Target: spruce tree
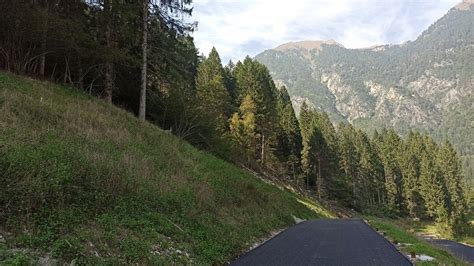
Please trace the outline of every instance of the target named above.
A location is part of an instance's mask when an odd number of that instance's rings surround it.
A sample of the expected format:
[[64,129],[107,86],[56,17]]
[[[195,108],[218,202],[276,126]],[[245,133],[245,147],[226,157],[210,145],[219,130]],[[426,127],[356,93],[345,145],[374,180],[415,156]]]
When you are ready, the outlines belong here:
[[309,188],[309,180],[312,173],[314,163],[312,157],[312,148],[311,144],[313,136],[312,123],[312,113],[306,103],[307,102],[303,102],[300,109],[299,118],[300,128],[302,139],[301,161],[301,165],[304,178],[304,182],[307,189]]
[[277,108],[279,127],[277,153],[281,162],[285,164],[286,171],[291,174],[294,179],[298,171],[300,163],[300,154],[302,147],[302,143],[301,134],[298,121],[295,114],[290,98],[285,87],[279,88],[278,99],[278,104]]
[[235,67],[234,63],[230,60],[229,62],[224,68],[223,74],[225,86],[231,99],[231,104],[234,106],[238,106],[237,92],[237,88],[236,81],[232,73]]
[[257,131],[260,136],[260,164],[265,167],[273,156],[272,151],[275,147],[278,130],[277,97],[277,90],[267,68],[263,65],[247,56],[243,62],[238,62],[232,72],[236,82],[237,88],[236,98],[239,103],[249,94],[255,102],[257,107],[256,118]]
[[316,119],[314,119],[315,126],[319,131],[321,137],[317,137],[317,145],[316,145],[318,165],[318,169],[321,185],[320,191],[323,196],[330,196],[330,191],[334,188],[334,183],[340,172],[339,169],[339,163],[336,131],[326,112],[321,112],[316,114]]
[[424,152],[421,157],[420,168],[420,192],[425,204],[427,216],[433,219],[444,228],[447,226],[449,219],[448,200],[448,196],[442,175],[441,174],[439,169],[436,164],[436,155],[438,151],[438,148],[435,142],[429,137],[425,135],[424,140]]
[[215,48],[213,48],[208,57],[202,61],[197,70],[196,84],[198,111],[201,116],[205,141],[209,143],[212,139],[221,137],[227,130],[227,122],[230,115],[229,114],[231,108],[229,95],[224,83],[223,70],[220,58]]
[[374,159],[373,158],[374,164],[374,174],[376,179],[375,184],[376,182],[376,187],[377,201],[379,205],[381,205],[386,202],[386,197],[385,176],[384,167],[380,152],[383,141],[381,136],[376,129],[372,137],[371,142]]
[[403,149],[403,151],[400,157],[400,162],[403,179],[403,190],[404,204],[410,217],[417,218],[422,217],[424,212],[424,203],[419,190],[420,184],[419,175],[420,177],[420,162],[423,151],[423,141],[422,136],[418,133],[410,132],[407,137]]
[[257,110],[256,105],[250,95],[247,95],[243,100],[239,108],[238,112],[234,113],[230,121],[230,133],[234,140],[239,146],[242,150],[246,157],[247,163],[249,163],[256,158],[258,151],[256,147],[259,140],[259,136],[256,131],[256,123],[255,114]]
[[403,184],[402,175],[400,167],[400,158],[401,146],[403,145],[403,141],[392,128],[388,130],[384,128],[382,131],[375,136],[373,141],[377,150],[377,152],[382,162],[384,170],[385,186],[385,200],[386,202],[385,207],[388,212],[395,215],[398,215],[404,212],[403,203]]
[[358,192],[357,195],[360,207],[373,206],[380,203],[381,200],[380,183],[383,177],[383,171],[381,171],[381,162],[369,138],[366,133],[359,129],[356,131],[355,142],[355,146],[356,150],[359,155],[359,166],[357,170],[357,176],[356,188]]
[[353,207],[357,208],[360,203],[357,196],[358,190],[357,181],[358,183],[358,173],[360,158],[355,146],[354,139],[356,134],[354,128],[349,124],[339,123],[337,130],[337,135],[339,159],[339,165],[344,177],[344,184],[348,194],[350,195],[350,199],[349,204]]
[[463,228],[465,222],[467,206],[463,188],[464,186],[460,160],[455,150],[449,142],[446,142],[440,146],[438,151],[436,161],[439,172],[444,181],[448,195],[447,206],[450,215],[448,223],[448,229],[454,234],[459,233]]

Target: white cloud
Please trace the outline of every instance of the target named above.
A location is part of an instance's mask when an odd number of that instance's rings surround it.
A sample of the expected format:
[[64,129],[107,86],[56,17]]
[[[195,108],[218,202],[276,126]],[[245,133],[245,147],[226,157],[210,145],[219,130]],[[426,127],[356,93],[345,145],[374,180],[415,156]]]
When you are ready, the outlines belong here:
[[388,43],[400,43],[407,40],[413,40],[425,29],[444,14],[460,0],[295,0],[291,1],[283,0],[195,0],[193,17],[199,24],[198,29],[194,34],[197,46],[206,55],[214,45],[224,60],[233,59],[241,59],[247,55],[253,56],[262,51],[290,41],[309,40],[334,39],[345,46],[351,48],[359,48]]

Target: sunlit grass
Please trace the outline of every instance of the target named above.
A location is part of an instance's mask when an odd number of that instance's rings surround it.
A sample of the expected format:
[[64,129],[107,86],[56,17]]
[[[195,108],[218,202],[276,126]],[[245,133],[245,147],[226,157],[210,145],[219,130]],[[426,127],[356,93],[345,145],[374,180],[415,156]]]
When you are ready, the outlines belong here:
[[308,208],[321,215],[326,218],[336,218],[332,212],[331,214],[331,212],[320,205],[309,199],[305,198],[298,198],[297,201],[304,205]]
[[385,219],[373,217],[366,217],[371,226],[379,231],[384,232],[389,240],[401,243],[398,247],[404,253],[408,255],[412,252],[418,255],[424,254],[432,257],[436,259],[435,261],[416,262],[416,265],[467,265],[464,262],[456,258],[449,253],[434,246],[422,239],[407,231],[408,230],[399,225],[397,221],[393,221],[389,219]]

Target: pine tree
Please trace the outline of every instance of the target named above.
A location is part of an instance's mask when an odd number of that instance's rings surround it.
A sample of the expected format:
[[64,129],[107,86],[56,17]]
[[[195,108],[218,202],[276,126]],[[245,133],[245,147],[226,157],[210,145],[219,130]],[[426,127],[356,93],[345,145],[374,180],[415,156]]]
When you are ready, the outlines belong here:
[[403,190],[404,204],[406,207],[409,215],[414,218],[422,217],[424,210],[424,203],[419,191],[420,183],[419,177],[420,175],[420,162],[423,151],[423,141],[422,136],[418,133],[410,132],[407,137],[402,153],[400,157],[400,162],[403,179]]
[[449,142],[446,142],[439,147],[436,161],[439,172],[444,181],[448,195],[447,206],[450,215],[448,223],[448,229],[454,234],[459,233],[463,228],[466,218],[467,205],[463,189],[463,179],[460,160],[455,150]]
[[357,177],[356,188],[358,201],[361,208],[368,206],[373,206],[381,203],[381,198],[380,183],[383,182],[383,173],[380,159],[377,154],[369,138],[366,133],[359,129],[356,131],[355,142],[355,146],[356,150],[359,155],[359,165],[356,176]]
[[242,101],[245,96],[250,95],[255,102],[257,107],[256,117],[257,131],[260,136],[260,164],[265,167],[272,155],[271,151],[276,144],[276,137],[278,124],[277,103],[277,90],[267,68],[258,62],[253,60],[249,57],[246,57],[243,62],[238,62],[232,72],[237,84],[237,96],[238,102]]
[[393,129],[388,130],[384,129],[379,135],[378,140],[375,141],[378,153],[384,166],[386,209],[391,213],[397,215],[403,212],[403,183],[399,160],[400,148],[403,142]]
[[312,153],[311,155],[312,148],[311,144],[313,135],[312,126],[312,113],[306,103],[307,102],[303,102],[300,109],[299,118],[300,128],[302,139],[301,162],[302,171],[304,176],[306,188],[309,189],[309,179],[312,172],[314,161],[313,163],[312,157]]
[[[146,118],[147,91],[148,85],[148,63],[149,51],[150,49],[148,44],[149,40],[149,22],[150,12],[153,16],[154,20],[159,22],[160,28],[164,26],[167,30],[172,31],[177,35],[181,35],[194,29],[193,26],[184,20],[184,14],[191,15],[192,11],[192,7],[189,7],[193,0],[169,0],[165,1],[151,0],[142,0],[141,3],[141,39],[141,76],[138,115],[140,120],[145,120]],[[177,19],[178,15],[181,15],[181,19]],[[155,52],[160,49],[155,48]]]
[[209,144],[212,139],[219,138],[227,131],[227,122],[229,118],[229,113],[231,108],[229,95],[224,83],[223,70],[219,56],[215,48],[213,48],[210,53],[208,58],[204,59],[198,67],[197,71],[196,82],[198,111],[202,117],[202,122],[205,140]]
[[438,148],[435,142],[429,137],[425,136],[424,143],[425,150],[421,158],[420,167],[420,192],[425,204],[426,212],[429,217],[434,219],[437,223],[443,227],[447,225],[449,218],[448,201],[448,197],[443,178],[435,161]]
[[259,139],[259,136],[256,132],[256,123],[255,114],[257,110],[256,105],[250,95],[247,95],[243,100],[238,112],[234,113],[230,121],[230,133],[233,138],[242,149],[247,158],[247,163],[251,163],[251,160],[255,160],[257,152],[256,145]]
[[[191,37],[176,38],[168,38],[164,35],[157,38],[152,38],[149,43],[150,47],[162,47],[160,54],[150,53],[148,60],[150,71],[155,75],[149,75],[148,80],[149,81],[147,103],[148,119],[152,122],[157,124],[161,127],[167,129],[171,129],[174,134],[192,143],[199,144],[203,140],[198,135],[200,131],[199,125],[201,121],[200,115],[196,110],[196,106],[197,100],[195,84],[195,78],[199,61],[197,48],[195,47]],[[149,32],[151,36],[156,36],[160,30],[152,24]],[[136,95],[135,90],[130,96]]]
[[360,206],[360,202],[358,199],[358,172],[360,160],[360,154],[356,151],[355,140],[356,132],[354,128],[349,124],[339,123],[337,132],[338,136],[339,161],[341,172],[343,173],[345,180],[345,185],[350,195],[350,205],[355,208],[357,208]]
[[386,197],[385,176],[384,167],[380,153],[382,144],[383,143],[382,136],[375,130],[371,140],[372,150],[374,158],[374,174],[376,179],[375,184],[376,182],[376,189],[378,204],[381,205],[386,202]]
[[277,108],[279,125],[278,142],[277,153],[281,162],[285,164],[286,171],[291,174],[294,179],[299,168],[300,160],[299,160],[302,147],[301,133],[300,132],[299,123],[297,119],[288,93],[285,87],[279,88],[278,99],[278,104]]
[[235,67],[234,63],[230,60],[228,64],[224,67],[224,70],[223,74],[225,86],[231,99],[231,104],[234,106],[238,106],[237,92],[237,88],[236,81],[232,73]]
[[336,131],[326,112],[316,113],[315,119],[313,119],[315,126],[318,130],[319,136],[316,134],[316,151],[317,153],[319,186],[318,185],[319,194],[325,197],[331,196],[329,191],[333,189],[335,180],[338,176],[340,172],[339,169],[339,163]]
[[312,113],[309,109],[308,105],[304,102],[303,102],[300,108],[299,117],[299,121],[301,134],[303,141],[307,141],[311,132],[312,118]]

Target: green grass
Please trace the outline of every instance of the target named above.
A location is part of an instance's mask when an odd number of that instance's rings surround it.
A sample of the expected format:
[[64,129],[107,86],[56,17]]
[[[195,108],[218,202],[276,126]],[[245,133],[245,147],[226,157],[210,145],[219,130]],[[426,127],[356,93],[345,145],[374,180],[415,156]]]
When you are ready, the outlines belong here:
[[392,241],[396,241],[402,244],[400,249],[406,254],[413,252],[418,255],[422,254],[430,256],[435,258],[435,260],[430,262],[427,261],[423,262],[417,262],[416,265],[466,265],[466,263],[456,258],[446,251],[438,248],[412,234],[402,225],[398,221],[373,217],[367,218],[369,223],[373,228],[386,233],[386,237]]
[[167,264],[171,263],[222,264],[236,256],[258,239],[279,228],[293,224],[292,215],[302,218],[329,216],[328,212],[316,204],[263,182],[235,166],[197,149],[151,124],[141,122],[129,113],[74,89],[0,72],[0,235],[6,240],[0,248],[0,263],[20,264],[48,254],[62,262],[76,261],[85,264]]
[[455,240],[462,243],[467,244],[474,247],[474,237],[472,236],[462,236]]

